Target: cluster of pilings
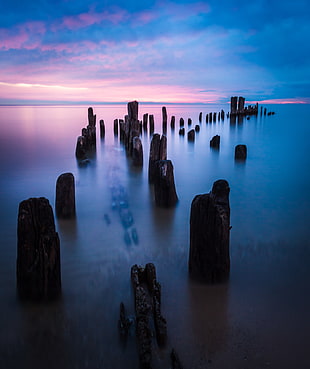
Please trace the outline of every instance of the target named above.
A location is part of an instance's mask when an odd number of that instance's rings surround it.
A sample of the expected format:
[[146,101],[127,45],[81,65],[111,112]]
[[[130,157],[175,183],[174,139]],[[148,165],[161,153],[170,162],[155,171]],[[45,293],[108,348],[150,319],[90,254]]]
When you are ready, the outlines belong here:
[[150,146],[149,163],[148,173],[149,183],[154,184],[155,202],[157,206],[164,207],[172,207],[178,202],[178,198],[175,187],[174,174],[174,170],[173,165],[171,160],[167,160],[167,137],[164,135],[160,136],[159,134],[155,133],[152,138]]
[[[22,299],[27,300],[49,300],[57,298],[61,293],[61,281],[60,240],[55,228],[54,213],[48,199],[41,197],[37,198],[30,198],[19,203],[17,233],[17,260],[16,265],[17,287],[18,296]],[[73,173],[63,173],[58,178],[56,182],[56,195],[55,204],[56,214],[59,219],[70,219],[75,218],[76,214],[75,201],[75,183]]]
[[93,114],[93,108],[89,106],[88,111],[88,124],[86,128],[82,128],[82,130],[81,137],[80,135],[77,139],[76,148],[75,154],[77,159],[81,161],[84,161],[88,159],[87,154],[91,150],[96,147],[96,115]]
[[[159,348],[164,348],[167,343],[167,323],[161,312],[161,284],[157,281],[155,264],[151,263],[147,263],[144,267],[136,264],[131,267],[131,280],[134,293],[134,299],[135,315],[134,319],[126,315],[125,307],[122,301],[120,305],[119,331],[122,341],[126,343],[130,329],[134,322],[139,359],[140,369],[151,369],[152,365],[153,349],[156,343]],[[171,350],[171,359],[172,367],[176,369],[182,369],[181,363],[175,350]],[[153,337],[157,338],[155,343]]]

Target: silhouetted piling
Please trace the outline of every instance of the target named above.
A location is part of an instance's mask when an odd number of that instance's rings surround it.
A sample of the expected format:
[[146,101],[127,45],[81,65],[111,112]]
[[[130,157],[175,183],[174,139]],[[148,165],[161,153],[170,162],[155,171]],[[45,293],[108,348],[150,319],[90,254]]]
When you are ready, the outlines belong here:
[[219,180],[213,183],[212,191],[208,194],[198,195],[194,198],[191,205],[190,222],[190,244],[189,267],[189,273],[194,278],[209,283],[225,282],[229,277],[230,265],[229,247],[230,231],[230,216],[229,195],[230,189],[227,180]]
[[74,218],[76,214],[75,199],[75,182],[74,177],[72,173],[62,173],[58,178],[56,182],[56,198],[55,202],[56,216],[63,219]]
[[32,198],[23,201],[19,204],[17,238],[17,261],[16,265],[17,269],[17,289],[19,297],[23,299],[36,300],[48,300],[56,298],[61,294],[60,245],[59,236],[55,229],[54,217],[52,208],[46,198],[40,198]]
[[247,157],[247,146],[243,144],[240,144],[235,147],[235,160],[240,161],[244,161]]
[[169,207],[173,206],[177,203],[178,199],[176,192],[174,178],[173,166],[171,160],[161,160],[156,162],[156,169],[154,181],[155,202],[157,206],[162,207]]
[[214,135],[210,141],[210,147],[214,148],[215,149],[219,149],[220,143],[220,137],[219,135],[215,135],[215,137]]
[[105,137],[105,125],[104,120],[100,120],[99,125],[100,123],[100,137],[103,138]]

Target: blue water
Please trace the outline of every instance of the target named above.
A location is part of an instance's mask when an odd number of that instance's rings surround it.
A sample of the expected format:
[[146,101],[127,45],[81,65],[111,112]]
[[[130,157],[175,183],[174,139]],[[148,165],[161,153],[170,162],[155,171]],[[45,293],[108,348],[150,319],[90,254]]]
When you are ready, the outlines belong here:
[[[134,314],[133,297],[130,282],[130,266],[152,262],[156,265],[158,279],[162,285],[162,311],[168,322],[168,343],[165,349],[154,348],[154,368],[169,368],[168,353],[174,346],[186,368],[309,368],[310,362],[308,355],[310,292],[309,283],[310,237],[310,159],[309,155],[310,105],[268,105],[267,110],[277,112],[272,116],[257,116],[232,124],[229,119],[205,124],[205,113],[229,109],[229,105],[168,105],[168,158],[172,160],[179,203],[174,209],[160,209],[155,206],[153,191],[147,180],[150,133],[143,132],[141,138],[144,150],[144,164],[141,170],[134,168],[118,138],[113,135],[113,120],[127,114],[127,105],[93,106],[97,119],[97,147],[88,166],[79,167],[74,155],[77,136],[87,124],[87,106],[35,107],[0,107],[0,205],[1,220],[0,271],[0,368],[138,368],[138,363],[134,333],[125,348],[120,345],[117,328],[119,303],[123,301],[129,313]],[[71,171],[76,178],[77,221],[57,221],[56,226],[61,239],[62,299],[51,304],[22,304],[16,299],[15,278],[17,213],[19,202],[30,197],[46,196],[54,208],[55,186],[58,175]],[[210,192],[214,180],[225,178],[230,186],[231,226],[231,274],[228,284],[215,286],[200,285],[188,279],[187,268],[189,245],[189,215],[191,201],[196,194]],[[140,244],[125,245],[124,230],[119,217],[112,207],[111,186],[121,186],[126,192]],[[199,111],[204,113],[194,144],[178,134],[180,116],[184,118],[187,132],[187,118],[193,119],[192,129],[198,123]],[[139,105],[139,118],[146,112],[155,116],[155,132],[162,134],[161,105]],[[248,157],[244,164],[234,162],[234,146],[241,143],[248,145]],[[209,141],[217,133],[221,138],[220,151],[210,150]],[[105,119],[106,135],[102,141],[99,134],[99,119]],[[170,130],[170,115],[176,115],[176,129]],[[105,213],[112,223],[105,222]]]

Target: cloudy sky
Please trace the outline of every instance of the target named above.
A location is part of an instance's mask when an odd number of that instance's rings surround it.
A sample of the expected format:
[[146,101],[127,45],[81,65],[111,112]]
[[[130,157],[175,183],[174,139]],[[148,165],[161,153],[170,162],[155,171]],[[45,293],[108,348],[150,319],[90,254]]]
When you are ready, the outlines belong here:
[[310,102],[310,3],[306,0],[264,0],[246,1],[214,0],[206,1],[184,0],[159,1],[147,0],[35,0],[31,1],[12,0],[0,2],[0,104],[19,102],[126,102],[130,100],[161,102],[226,102],[231,95],[244,95],[249,101]]

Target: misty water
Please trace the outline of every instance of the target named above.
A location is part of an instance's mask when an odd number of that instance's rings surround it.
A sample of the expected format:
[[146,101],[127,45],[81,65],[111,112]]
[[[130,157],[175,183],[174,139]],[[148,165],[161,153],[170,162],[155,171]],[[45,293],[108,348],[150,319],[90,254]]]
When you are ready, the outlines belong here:
[[[0,230],[1,234],[0,255],[0,368],[139,368],[134,329],[125,346],[120,342],[118,329],[119,305],[123,300],[128,314],[134,315],[133,295],[130,279],[130,269],[133,264],[155,263],[157,278],[162,286],[162,314],[167,319],[168,341],[165,348],[158,348],[154,340],[153,368],[170,368],[169,356],[172,346],[176,349],[185,368],[309,368],[310,310],[309,268],[310,262],[310,209],[309,105],[266,105],[268,111],[276,111],[275,115],[253,117],[234,123],[228,120],[205,123],[205,115],[210,112],[229,111],[229,105],[167,105],[168,119],[167,135],[168,155],[174,166],[175,183],[179,201],[175,208],[163,209],[155,207],[153,189],[148,183],[148,160],[151,132],[142,132],[141,138],[144,150],[144,164],[142,169],[134,168],[119,139],[113,132],[113,120],[127,115],[127,105],[93,106],[97,118],[97,145],[87,166],[79,166],[75,157],[76,138],[87,124],[87,106],[31,107],[0,107],[0,171]],[[16,296],[17,213],[20,201],[33,197],[47,197],[54,209],[56,177],[70,171],[75,175],[77,220],[55,220],[61,247],[62,297],[53,303],[21,303]],[[195,195],[209,192],[216,179],[226,179],[230,184],[231,228],[230,252],[231,258],[230,279],[226,284],[208,286],[190,280],[188,276],[189,230],[190,204]],[[140,243],[128,245],[124,240],[124,229],[117,211],[113,210],[112,187],[124,188]],[[155,114],[155,133],[162,133],[161,105],[139,105],[139,120],[144,113]],[[184,117],[186,132],[198,123],[199,111],[204,115],[194,143],[179,135],[179,118]],[[234,147],[238,144],[247,144],[249,158],[243,163],[234,162]],[[210,149],[209,141],[216,133],[221,136],[220,151]],[[100,140],[99,119],[105,119],[106,137]],[[176,129],[170,129],[170,115],[176,115]],[[187,118],[193,119],[192,127],[187,126]]]

